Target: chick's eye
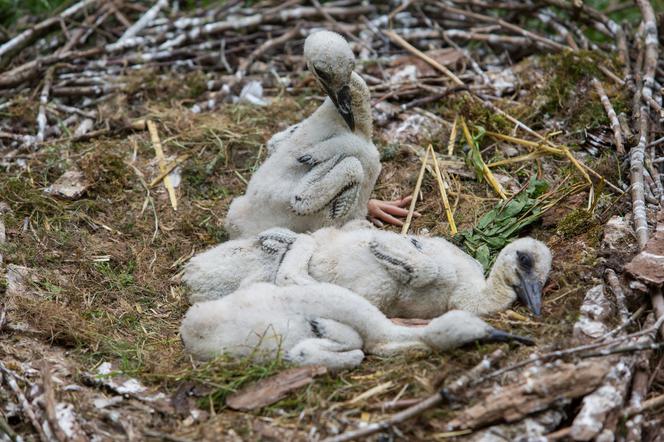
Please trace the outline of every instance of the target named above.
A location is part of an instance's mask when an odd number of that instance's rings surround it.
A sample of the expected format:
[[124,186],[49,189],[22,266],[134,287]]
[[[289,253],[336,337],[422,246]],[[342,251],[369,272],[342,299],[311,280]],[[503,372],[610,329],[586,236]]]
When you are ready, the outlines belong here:
[[328,82],[330,79],[330,75],[321,69],[315,66],[314,65],[314,70],[316,74],[319,78],[325,82]]
[[519,266],[525,270],[528,270],[532,268],[533,264],[533,262],[531,256],[525,253],[519,252],[517,252],[517,257],[519,265]]

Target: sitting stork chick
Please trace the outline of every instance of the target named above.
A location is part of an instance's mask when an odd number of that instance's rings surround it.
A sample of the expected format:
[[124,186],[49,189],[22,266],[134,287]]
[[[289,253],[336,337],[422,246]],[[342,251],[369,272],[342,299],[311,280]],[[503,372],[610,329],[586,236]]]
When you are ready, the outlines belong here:
[[231,202],[226,221],[226,229],[231,238],[255,235],[271,227],[284,227],[296,232],[313,231],[326,226],[340,226],[350,220],[364,218],[367,214],[367,204],[380,170],[379,153],[371,140],[372,124],[369,89],[360,76],[354,72],[354,55],[347,42],[335,32],[321,31],[310,35],[305,41],[304,54],[308,67],[329,98],[307,119],[274,135],[268,143],[269,156],[251,178],[245,194]]
[[[415,318],[433,318],[455,308],[477,314],[485,314],[507,309],[517,298],[536,315],[541,314],[541,291],[551,269],[551,253],[546,244],[528,237],[519,239],[506,246],[496,259],[488,278],[484,278],[483,268],[475,259],[444,239],[418,236],[403,236],[396,233],[369,228],[356,221],[341,229],[325,228],[308,235],[277,228],[263,232],[250,247],[260,248],[263,241],[271,248],[278,244],[287,251],[274,257],[280,261],[269,265],[269,278],[262,281],[281,285],[329,282],[346,288],[364,297],[390,317]],[[215,299],[233,292],[242,280],[242,273],[251,267],[234,252],[240,242],[251,240],[238,240],[225,243],[194,257],[185,269],[184,279],[192,290],[191,301]],[[249,273],[251,282],[257,281],[253,274]]]
[[239,357],[254,356],[258,361],[276,358],[281,350],[286,359],[298,365],[319,364],[335,370],[357,367],[366,354],[388,356],[413,350],[430,351],[443,351],[476,341],[516,341],[526,344],[533,344],[530,339],[509,334],[494,328],[468,312],[451,311],[435,319],[425,327],[411,328],[394,324],[371,303],[350,291],[332,284],[317,284],[279,287],[271,284],[259,283],[241,289],[221,299],[196,304],[189,309],[183,320],[180,331],[186,350],[199,360],[207,360],[223,354]]

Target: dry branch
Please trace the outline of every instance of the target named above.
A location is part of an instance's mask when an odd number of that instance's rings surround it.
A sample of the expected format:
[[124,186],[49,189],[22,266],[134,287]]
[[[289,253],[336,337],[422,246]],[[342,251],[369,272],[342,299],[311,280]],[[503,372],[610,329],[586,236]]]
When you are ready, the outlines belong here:
[[14,372],[10,370],[0,361],[0,373],[5,382],[16,397],[23,413],[36,431],[41,441],[46,442],[50,442],[42,426],[42,422],[38,419],[37,414],[23,392],[20,388],[17,381],[17,376]]
[[594,390],[600,383],[609,370],[604,361],[586,361],[576,364],[561,364],[539,375],[536,382],[524,382],[506,387],[495,393],[490,394],[478,404],[465,410],[447,425],[448,430],[470,429],[500,421],[513,422],[522,418],[529,414],[546,409],[553,403],[561,399],[573,399],[584,395]]
[[268,39],[248,56],[239,66],[236,75],[240,78],[244,77],[249,68],[254,61],[265,53],[274,48],[279,47],[301,34],[300,26],[298,23],[295,27],[282,35],[274,39]]
[[68,438],[59,424],[56,409],[56,402],[55,393],[53,388],[52,373],[49,363],[44,361],[41,369],[42,381],[44,392],[44,407],[49,426],[55,437],[60,442],[67,442]]
[[476,380],[494,364],[505,356],[504,352],[500,349],[487,356],[477,365],[453,382],[443,387],[440,392],[429,397],[409,408],[392,416],[388,420],[370,424],[360,429],[346,432],[334,437],[327,438],[322,442],[343,442],[363,438],[381,431],[386,430],[424,412],[429,409],[439,404],[448,398],[453,396],[459,393]]
[[0,69],[4,68],[9,62],[14,54],[20,51],[61,23],[64,19],[69,18],[77,14],[89,6],[94,5],[98,0],[83,0],[68,8],[55,17],[51,17],[24,31],[20,34],[6,42],[0,46]]
[[623,137],[619,121],[615,111],[601,83],[596,78],[592,78],[592,83],[598,95],[610,121],[610,125],[613,130],[617,153],[621,156],[625,154],[625,150],[623,144]]
[[[143,16],[125,31],[115,44],[120,45],[146,27],[156,18],[162,8],[166,7],[168,4],[168,0],[158,0]],[[112,44],[109,50],[113,51],[114,46]]]

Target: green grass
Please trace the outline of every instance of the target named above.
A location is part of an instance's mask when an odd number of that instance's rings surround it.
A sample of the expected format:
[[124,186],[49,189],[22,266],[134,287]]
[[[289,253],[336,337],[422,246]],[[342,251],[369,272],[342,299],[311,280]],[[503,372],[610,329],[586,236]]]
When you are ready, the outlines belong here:
[[72,2],[69,0],[0,0],[0,24],[3,26],[9,26],[13,24],[18,20],[27,15],[41,15],[55,10],[62,6],[63,4]]

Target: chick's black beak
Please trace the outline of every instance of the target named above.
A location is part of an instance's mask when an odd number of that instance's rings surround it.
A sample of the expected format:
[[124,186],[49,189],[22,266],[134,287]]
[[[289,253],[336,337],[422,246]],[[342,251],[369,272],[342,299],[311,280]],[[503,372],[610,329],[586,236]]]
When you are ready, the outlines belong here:
[[522,336],[511,334],[507,332],[497,329],[491,328],[486,336],[483,340],[486,342],[511,342],[515,341],[524,345],[531,346],[535,345],[535,341],[530,338]]
[[532,311],[536,316],[540,316],[541,312],[542,284],[531,273],[519,272],[519,278],[520,280],[518,285],[514,286],[515,291],[520,301]]
[[346,84],[333,94],[329,94],[336,107],[338,111],[343,118],[352,132],[355,128],[354,117],[352,111],[352,105],[350,87]]

